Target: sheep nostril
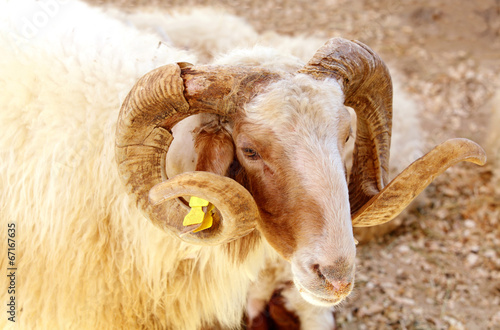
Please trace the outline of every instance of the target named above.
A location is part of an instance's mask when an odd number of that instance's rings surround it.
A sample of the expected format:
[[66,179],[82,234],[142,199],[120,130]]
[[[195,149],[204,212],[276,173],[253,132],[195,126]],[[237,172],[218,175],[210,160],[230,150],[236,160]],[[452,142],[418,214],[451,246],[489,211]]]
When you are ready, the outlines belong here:
[[320,266],[319,264],[315,264],[309,267],[314,275],[315,273],[317,277],[321,282],[324,288],[333,293],[337,295],[346,295],[351,291],[352,285],[353,276],[351,271],[349,271],[353,269],[350,266],[345,269],[339,269],[338,264],[336,267],[330,266]]
[[323,274],[320,269],[321,268],[319,264],[315,264],[311,267],[314,273],[316,273],[321,280],[327,280],[325,276]]

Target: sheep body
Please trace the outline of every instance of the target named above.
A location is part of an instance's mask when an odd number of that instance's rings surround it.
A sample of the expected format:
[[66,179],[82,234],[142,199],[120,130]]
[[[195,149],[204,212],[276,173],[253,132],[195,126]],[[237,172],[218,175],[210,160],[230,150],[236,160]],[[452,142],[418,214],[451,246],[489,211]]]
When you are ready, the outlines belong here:
[[[78,2],[60,3],[57,11],[47,25],[26,36],[26,25],[44,9],[33,0],[28,7],[5,1],[0,4],[0,65],[2,69],[0,103],[3,107],[0,113],[0,123],[3,134],[0,138],[1,219],[4,224],[15,222],[17,227],[17,262],[19,286],[16,295],[20,327],[57,328],[133,328],[137,327],[191,329],[207,326],[232,327],[239,325],[246,304],[248,288],[268,262],[278,260],[275,252],[263,241],[256,240],[244,263],[237,262],[226,247],[199,247],[183,243],[158,230],[145,220],[125,192],[116,173],[114,157],[114,132],[120,104],[136,80],[145,73],[164,64],[178,61],[197,62],[197,56],[170,46],[168,42],[158,42],[167,35],[118,20]],[[265,48],[257,47],[246,51],[235,51],[216,60],[215,64],[260,65],[292,72],[304,65],[302,60]],[[285,291],[289,309],[299,309],[304,316],[309,307],[312,312],[305,319],[321,315],[326,321],[325,328],[332,324],[331,310],[305,304],[293,288]],[[212,48],[194,43],[181,45],[210,59],[204,49]],[[296,45],[286,38],[277,47],[293,52]],[[179,172],[194,163],[195,158],[185,158],[186,162],[176,165]],[[246,29],[247,43],[255,43],[256,33]],[[307,47],[302,44],[294,50],[304,59]],[[267,34],[261,43],[278,40],[277,35]],[[320,41],[312,40],[308,57],[313,53]],[[176,141],[185,142],[192,139],[188,133]],[[227,49],[229,44],[215,44],[216,50]],[[191,119],[194,126],[202,124],[199,117]],[[1,267],[6,267],[7,259],[1,259]],[[170,35],[175,34],[175,27],[170,27]],[[231,248],[239,249],[237,241]]]
[[[22,9],[41,10],[35,1],[28,7],[18,6],[17,16],[12,15],[15,3],[1,3],[0,64],[2,68],[0,103],[2,108],[0,116],[2,134],[0,138],[1,164],[1,218],[4,226],[14,221],[17,227],[17,324],[23,328],[157,328],[194,329],[217,324],[222,327],[233,327],[240,323],[250,281],[255,280],[270,250],[265,243],[257,242],[243,264],[236,262],[224,247],[202,247],[185,244],[158,230],[145,220],[126,193],[118,178],[114,157],[114,129],[122,99],[141,75],[160,65],[181,60],[196,62],[194,56],[165,45],[159,45],[155,36],[139,32],[81,3],[66,3],[60,6],[59,16],[28,41],[16,33],[20,30],[15,25],[22,16],[29,17],[32,12],[24,13]],[[6,269],[7,258],[1,258],[1,266]],[[0,325],[5,326],[7,321],[3,317]]]

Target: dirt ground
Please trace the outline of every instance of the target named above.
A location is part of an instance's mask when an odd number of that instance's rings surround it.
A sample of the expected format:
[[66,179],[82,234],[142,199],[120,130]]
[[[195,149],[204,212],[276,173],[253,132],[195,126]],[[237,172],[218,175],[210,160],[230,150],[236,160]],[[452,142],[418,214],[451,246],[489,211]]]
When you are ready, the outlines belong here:
[[[466,137],[482,144],[486,143],[488,130],[500,130],[500,127],[489,127],[491,114],[488,101],[499,88],[500,78],[500,0],[459,1],[455,0],[383,0],[379,1],[357,0],[283,0],[279,1],[247,0],[179,0],[169,1],[151,0],[88,0],[94,4],[110,4],[128,8],[146,4],[166,8],[178,6],[208,5],[221,7],[244,18],[260,32],[273,31],[287,35],[307,35],[324,38],[339,36],[360,40],[376,50],[389,65],[403,73],[405,87],[423,106],[424,137],[429,148],[450,137]],[[447,171],[429,187],[423,204],[407,215],[402,226],[391,234],[359,247],[356,292],[335,312],[337,329],[500,329],[500,179],[495,182],[495,172],[499,175],[499,166],[490,155],[490,162],[484,167],[461,164]]]

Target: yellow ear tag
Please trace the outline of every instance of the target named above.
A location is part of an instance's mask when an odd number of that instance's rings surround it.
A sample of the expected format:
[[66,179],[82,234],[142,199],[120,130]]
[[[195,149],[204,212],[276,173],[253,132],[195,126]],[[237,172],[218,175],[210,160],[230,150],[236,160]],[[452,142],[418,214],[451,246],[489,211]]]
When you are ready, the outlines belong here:
[[202,223],[203,219],[204,219],[205,213],[203,212],[201,207],[192,207],[190,211],[185,217],[183,222],[183,226],[188,226]]
[[212,211],[215,207],[213,206],[215,205],[209,204],[207,209],[207,213],[205,215],[203,219],[203,221],[200,227],[193,231],[195,233],[200,231],[211,227],[213,223]]
[[189,205],[189,206],[194,207],[199,207],[208,206],[209,202],[203,199],[193,196],[190,198]]
[[[197,232],[211,227],[213,223],[212,212],[214,206],[207,201],[203,199],[194,196],[190,198],[189,206],[191,207],[190,212],[186,215],[183,222],[183,226],[188,226],[202,223],[201,226],[192,232]],[[207,206],[207,214],[201,208]]]

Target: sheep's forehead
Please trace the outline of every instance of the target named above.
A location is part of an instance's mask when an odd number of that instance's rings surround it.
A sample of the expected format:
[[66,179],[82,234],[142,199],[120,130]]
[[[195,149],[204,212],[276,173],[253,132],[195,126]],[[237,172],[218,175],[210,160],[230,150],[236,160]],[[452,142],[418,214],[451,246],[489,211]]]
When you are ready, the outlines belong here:
[[340,124],[349,122],[349,115],[343,104],[344,96],[337,80],[318,81],[302,73],[293,77],[281,80],[269,86],[266,92],[260,95],[247,105],[245,109],[249,121],[263,126],[270,129],[280,138],[289,140],[303,139],[307,137],[315,141],[336,138]]
[[[274,132],[276,139],[272,141],[279,144],[284,148],[276,148],[284,153],[284,158],[290,162],[286,163],[287,173],[294,173],[281,178],[289,182],[293,182],[294,192],[301,191],[300,199],[309,198],[321,213],[326,225],[319,231],[325,236],[323,247],[336,242],[342,242],[351,235],[349,201],[343,161],[341,157],[346,134],[348,134],[351,120],[349,113],[344,105],[344,96],[337,80],[319,81],[305,75],[298,75],[290,79],[279,81],[269,86],[268,90],[247,106],[246,111],[249,122],[261,125]],[[329,250],[335,251],[336,247]]]

